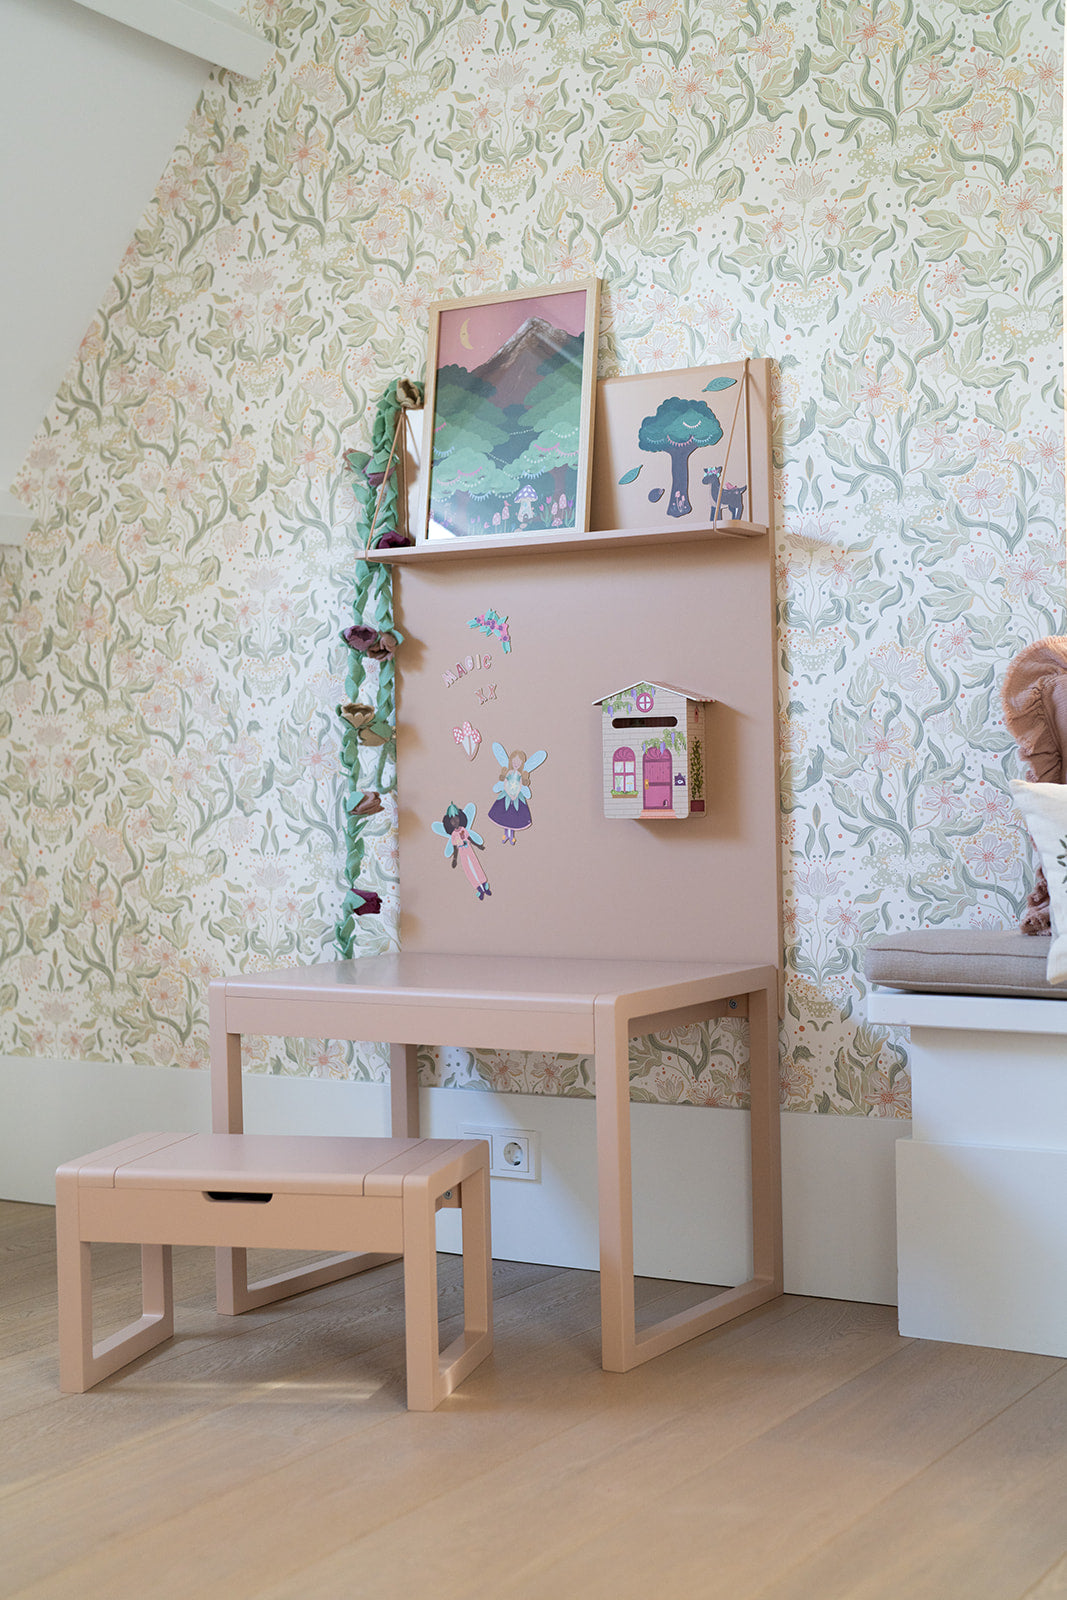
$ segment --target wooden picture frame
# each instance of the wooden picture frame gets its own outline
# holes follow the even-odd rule
[[[598,384],[591,528],[599,530],[630,530],[716,526],[726,532],[766,531],[773,522],[773,486],[771,444],[771,361],[767,358],[750,358],[718,365],[605,379]]]
[[[588,279],[438,303],[431,306],[426,380],[422,495],[416,537],[430,541],[516,536],[522,542],[542,534],[588,531],[591,484],[591,450],[599,323],[599,279]]]

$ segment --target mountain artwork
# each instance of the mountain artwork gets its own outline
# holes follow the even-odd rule
[[[479,537],[573,530],[584,524],[584,496],[579,494],[583,443],[583,385],[587,292],[584,288],[441,308],[438,321],[435,383],[432,404],[432,442],[427,534],[431,538]]]

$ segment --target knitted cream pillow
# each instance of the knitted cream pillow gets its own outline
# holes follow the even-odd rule
[[[1039,854],[1049,891],[1051,920],[1053,937],[1047,964],[1047,979],[1051,985],[1067,982],[1067,784],[1026,782],[1014,779],[1010,784],[1017,809],[1025,821]]]

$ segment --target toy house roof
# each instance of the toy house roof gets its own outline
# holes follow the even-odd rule
[[[680,695],[686,699],[696,703],[713,703],[713,697],[688,690],[672,684],[663,683],[648,679],[642,679],[607,694],[594,701],[592,705],[602,705],[605,701],[616,698],[642,685],[646,685],[653,689],[666,691]]]

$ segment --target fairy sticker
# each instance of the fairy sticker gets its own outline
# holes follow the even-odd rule
[[[541,749],[528,758],[522,749],[513,750],[510,755],[500,743],[494,742],[491,748],[501,768],[499,781],[493,785],[493,792],[500,797],[490,807],[488,817],[504,829],[503,843],[514,844],[516,833],[531,827],[532,819],[528,803],[531,797],[529,775],[547,759],[547,752]]]
[[[477,807],[473,802],[462,809],[450,802],[442,819],[431,824],[432,830],[446,839],[445,854],[454,869],[459,861],[480,902],[492,894],[484,869],[475,851],[484,851],[484,840],[473,828]]]

